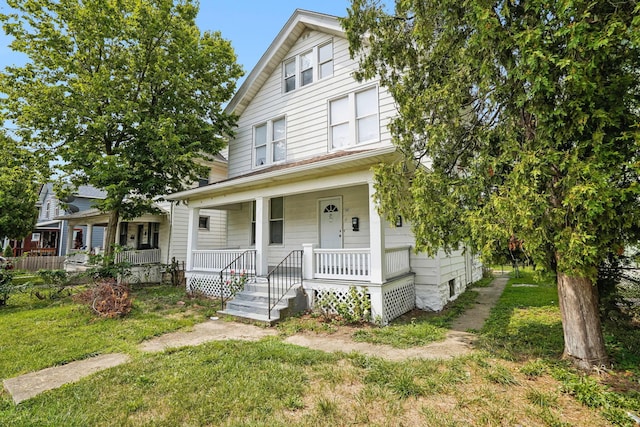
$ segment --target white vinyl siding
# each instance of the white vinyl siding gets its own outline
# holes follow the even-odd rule
[[[329,127],[328,100],[336,99],[359,90],[364,86],[353,78],[353,73],[357,68],[357,62],[350,59],[347,40],[316,31],[310,31],[308,38],[298,40],[284,58],[294,58],[315,46],[321,46],[332,39],[333,59],[333,77],[319,80],[301,90],[283,94],[282,81],[282,69],[279,65],[262,86],[257,94],[248,104],[239,117],[235,138],[229,143],[229,178],[249,173],[254,167],[254,151],[253,130],[255,125],[265,123],[271,119],[286,116],[286,161],[291,162],[327,154],[329,150]],[[390,118],[397,113],[392,96],[383,88],[379,88],[379,125],[380,139],[377,147],[391,145],[391,137],[387,128]]]

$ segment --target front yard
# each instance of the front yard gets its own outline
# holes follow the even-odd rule
[[[451,320],[473,301],[472,291],[449,310],[439,315],[415,313],[395,323],[392,328],[349,327],[336,323],[321,323],[311,316],[288,320],[278,326],[281,335],[256,342],[220,341],[153,354],[140,352],[136,346],[145,339],[204,321],[216,313],[216,302],[190,298],[174,287],[134,288],[135,302],[131,314],[125,319],[95,319],[89,309],[67,298],[52,302],[32,299],[27,294],[12,298],[0,311],[0,375],[3,379],[58,364],[114,351],[129,353],[132,361],[15,405],[6,391],[0,394],[0,425],[130,426],[221,425],[317,426],[332,425],[405,425],[456,426],[526,425],[530,426],[633,425],[626,412],[640,414],[640,372],[636,353],[624,350],[639,344],[618,339],[614,329],[606,329],[616,368],[583,378],[557,359],[563,345],[554,286],[529,275],[518,279],[521,286],[512,278],[492,316],[480,333],[481,349],[471,355],[447,360],[412,360],[397,363],[359,354],[327,353],[284,343],[283,336],[302,333],[319,334],[329,340],[334,333],[355,335],[355,339],[389,344],[398,347],[422,345],[440,338]]]

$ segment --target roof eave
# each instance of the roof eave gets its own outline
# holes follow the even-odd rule
[[[297,9],[280,31],[274,40],[247,77],[225,109],[226,113],[241,114],[246,106],[255,94],[250,91],[264,74],[270,75],[281,60],[277,55],[288,42],[293,43],[296,38],[294,30],[299,27],[319,30],[344,37],[344,32],[336,16],[330,15],[299,9]],[[248,95],[250,99],[246,99]]]

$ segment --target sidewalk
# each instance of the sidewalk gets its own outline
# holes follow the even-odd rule
[[[503,291],[508,279],[507,274],[495,278],[488,287],[473,289],[480,294],[475,306],[468,310],[455,320],[445,340],[420,347],[405,349],[399,349],[388,346],[356,342],[347,337],[303,335],[299,334],[286,338],[283,342],[328,352],[357,352],[394,361],[406,360],[411,358],[434,359],[452,358],[472,352],[475,335],[467,331],[481,328]],[[16,404],[33,397],[41,393],[81,379],[96,372],[129,362],[129,355],[115,353],[103,355],[37,371],[3,381],[4,387]],[[258,340],[264,337],[278,335],[277,330],[240,323],[217,320],[210,320],[194,326],[192,331],[171,333],[146,341],[139,346],[140,351],[157,352],[170,348],[198,345],[209,341],[224,340]]]

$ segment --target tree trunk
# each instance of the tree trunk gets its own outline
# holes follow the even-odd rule
[[[109,220],[105,231],[106,233],[106,238],[104,262],[106,265],[112,262],[112,257],[114,249],[116,242],[116,237],[117,228],[119,217],[119,209],[115,209],[109,212]]]
[[[596,366],[606,365],[608,361],[598,309],[598,295],[596,286],[589,279],[569,276],[558,271],[557,275],[559,304],[561,313],[565,345],[563,357],[569,359],[578,367],[586,370]]]

